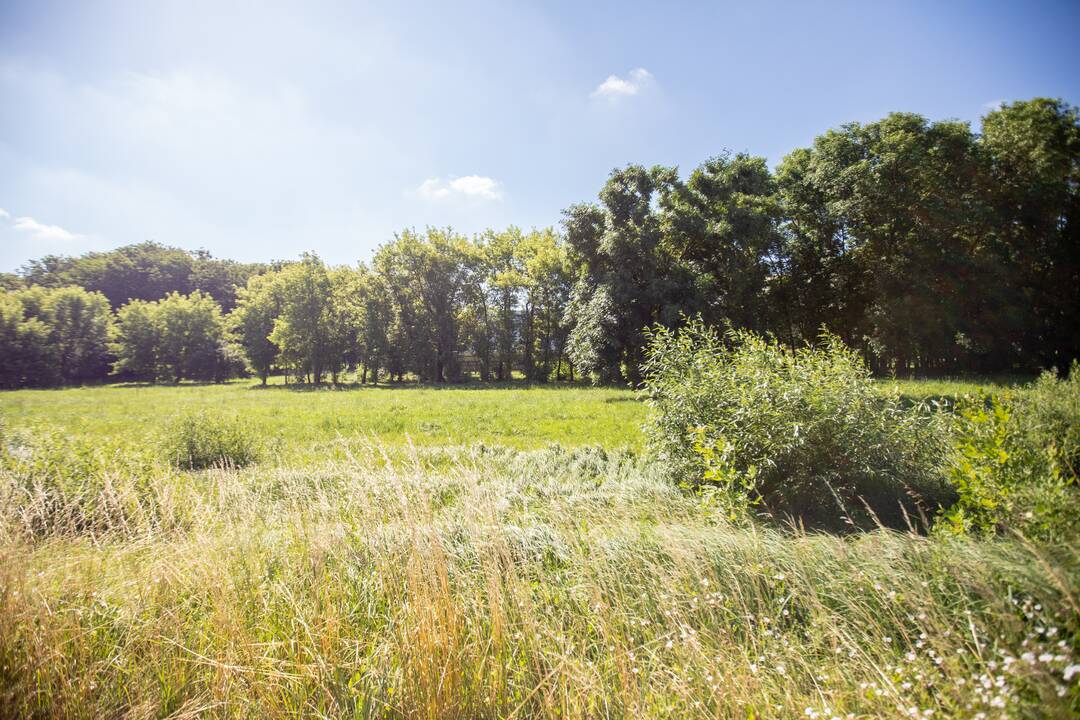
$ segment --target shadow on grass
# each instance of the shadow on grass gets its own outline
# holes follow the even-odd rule
[[[345,383],[323,383],[319,384],[309,383],[291,383],[287,385],[278,383],[264,385],[256,383],[247,389],[261,391],[322,392],[344,392],[388,390],[559,390],[572,388],[581,389],[595,387],[588,383],[577,381],[572,383],[564,381],[545,383],[532,383],[521,381],[478,381],[435,383],[408,380],[400,382],[381,382],[377,384]]]
[[[887,386],[894,382],[900,385],[900,401],[907,407],[925,403],[936,404],[946,408],[952,408],[964,397],[997,394],[1029,384],[1036,379],[1037,375],[966,375],[935,377],[876,378],[882,386]]]

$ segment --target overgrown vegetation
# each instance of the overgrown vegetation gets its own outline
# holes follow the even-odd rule
[[[5,393],[0,398],[8,420],[0,453],[0,707],[15,717],[185,716],[236,717],[729,717],[1070,717],[1080,711],[1080,557],[1071,527],[944,522],[931,534],[881,528],[835,535],[755,522],[745,509],[822,498],[814,513],[825,522],[855,512],[820,487],[826,479],[841,492],[908,498],[909,470],[926,485],[950,476],[958,447],[977,442],[949,404],[912,406],[891,385],[870,380],[861,359],[833,340],[799,352],[739,331],[723,338],[699,323],[679,334],[656,330],[649,393],[657,407],[648,434],[668,455],[639,451],[637,436],[600,430],[613,416],[625,425],[642,417],[631,392],[599,389],[414,389],[299,392],[250,385],[100,388]],[[1076,381],[1045,377],[1029,388],[994,390],[1009,398],[1008,441],[1056,459],[1070,452]],[[535,448],[553,428],[579,442],[592,438],[629,449],[551,446],[519,451],[475,440],[518,441]],[[402,428],[437,422],[481,434],[420,433],[421,446],[400,445]],[[692,492],[672,482],[672,471],[700,472]],[[275,446],[246,469],[237,460],[267,442]],[[1027,496],[1009,495],[1013,510],[1042,512]],[[1075,518],[1075,485],[1062,495]],[[101,418],[95,427],[79,421],[83,412]],[[777,467],[798,480],[786,486]]]
[[[1033,537],[1075,537],[1080,518],[1076,465],[1080,444],[1080,370],[1075,362],[1067,379],[1050,372],[1043,374],[1033,386],[1004,393],[964,398],[952,420],[955,452],[948,469],[949,481],[960,495],[957,504],[943,512],[944,526],[956,532],[998,532],[1012,529]]]
[[[372,456],[304,470],[212,470],[198,483],[176,483],[159,473],[141,493],[164,519],[157,529],[115,527],[105,535],[58,528],[39,541],[19,534],[17,497],[4,494],[0,509],[4,538],[0,568],[0,701],[15,717],[203,714],[211,716],[454,717],[732,716],[889,718],[974,716],[1067,717],[1078,709],[1075,589],[1080,567],[1075,547],[1039,548],[1018,543],[926,538],[883,531],[840,537],[733,528],[698,499],[671,486],[659,467],[617,454],[553,449],[524,454],[479,450],[426,452],[394,470]]]
[[[167,461],[183,469],[201,469],[213,467],[242,467],[255,461],[259,454],[259,439],[254,429],[240,417],[216,414],[202,410],[195,412],[188,412],[173,419],[167,426],[161,440],[162,453]]]
[[[817,524],[917,523],[950,498],[941,469],[947,450],[946,428],[925,406],[905,407],[895,389],[876,387],[862,358],[834,336],[823,336],[817,346],[793,350],[776,341],[735,329],[722,336],[698,320],[691,320],[676,332],[654,327],[646,355],[644,393],[652,410],[646,433],[659,456],[668,460],[677,480],[694,485],[705,481],[738,494],[746,512],[752,504],[776,516],[794,517]]]

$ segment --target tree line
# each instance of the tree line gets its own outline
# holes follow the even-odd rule
[[[516,374],[534,382],[586,376],[597,382],[638,382],[648,326],[676,326],[686,317],[768,333],[793,346],[815,341],[824,327],[854,348],[879,372],[1027,371],[1066,364],[1080,355],[1080,113],[1061,100],[1038,99],[1004,105],[984,116],[980,133],[957,121],[932,122],[914,113],[894,113],[877,122],[844,124],[787,155],[773,172],[763,158],[741,153],[711,157],[684,178],[674,167],[630,165],[613,171],[595,201],[565,209],[561,229],[488,231],[470,238],[446,229],[404,230],[356,267],[328,267],[313,253],[293,262],[242,264],[149,243],[73,258],[50,256],[0,278],[1,385],[10,386],[68,383],[113,376],[151,380],[222,379],[247,370],[265,380],[278,370],[297,380],[337,382],[349,371],[359,383],[410,377],[429,382],[452,382],[473,374],[484,380],[507,380]]]

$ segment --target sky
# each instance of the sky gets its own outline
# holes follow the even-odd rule
[[[686,174],[709,156],[742,150],[776,162],[830,128],[904,111],[973,123],[999,102],[1049,95],[1080,105],[1080,74],[1075,56],[1080,2],[810,2],[440,2],[104,1],[0,0],[0,272],[47,254],[78,254],[148,240],[250,262],[294,258],[308,249],[334,264],[360,262],[405,227],[446,226],[471,234],[489,227],[558,225],[564,207],[595,198],[609,171],[629,163],[676,165]]]

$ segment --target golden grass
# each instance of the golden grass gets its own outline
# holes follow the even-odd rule
[[[656,467],[625,454],[596,451],[415,450],[408,462],[390,462],[374,447],[353,457],[303,469],[261,468],[132,476],[117,468],[95,486],[113,500],[97,503],[63,485],[4,473],[0,478],[0,704],[8,717],[208,717],[577,718],[610,717],[822,718],[999,717],[1068,717],[1078,709],[1077,678],[1064,682],[1065,669],[1077,662],[1079,556],[1075,547],[1037,547],[1018,540],[983,542],[926,538],[881,531],[844,537],[729,526],[708,503],[670,487]],[[89,523],[42,522],[51,517],[92,517]]]

